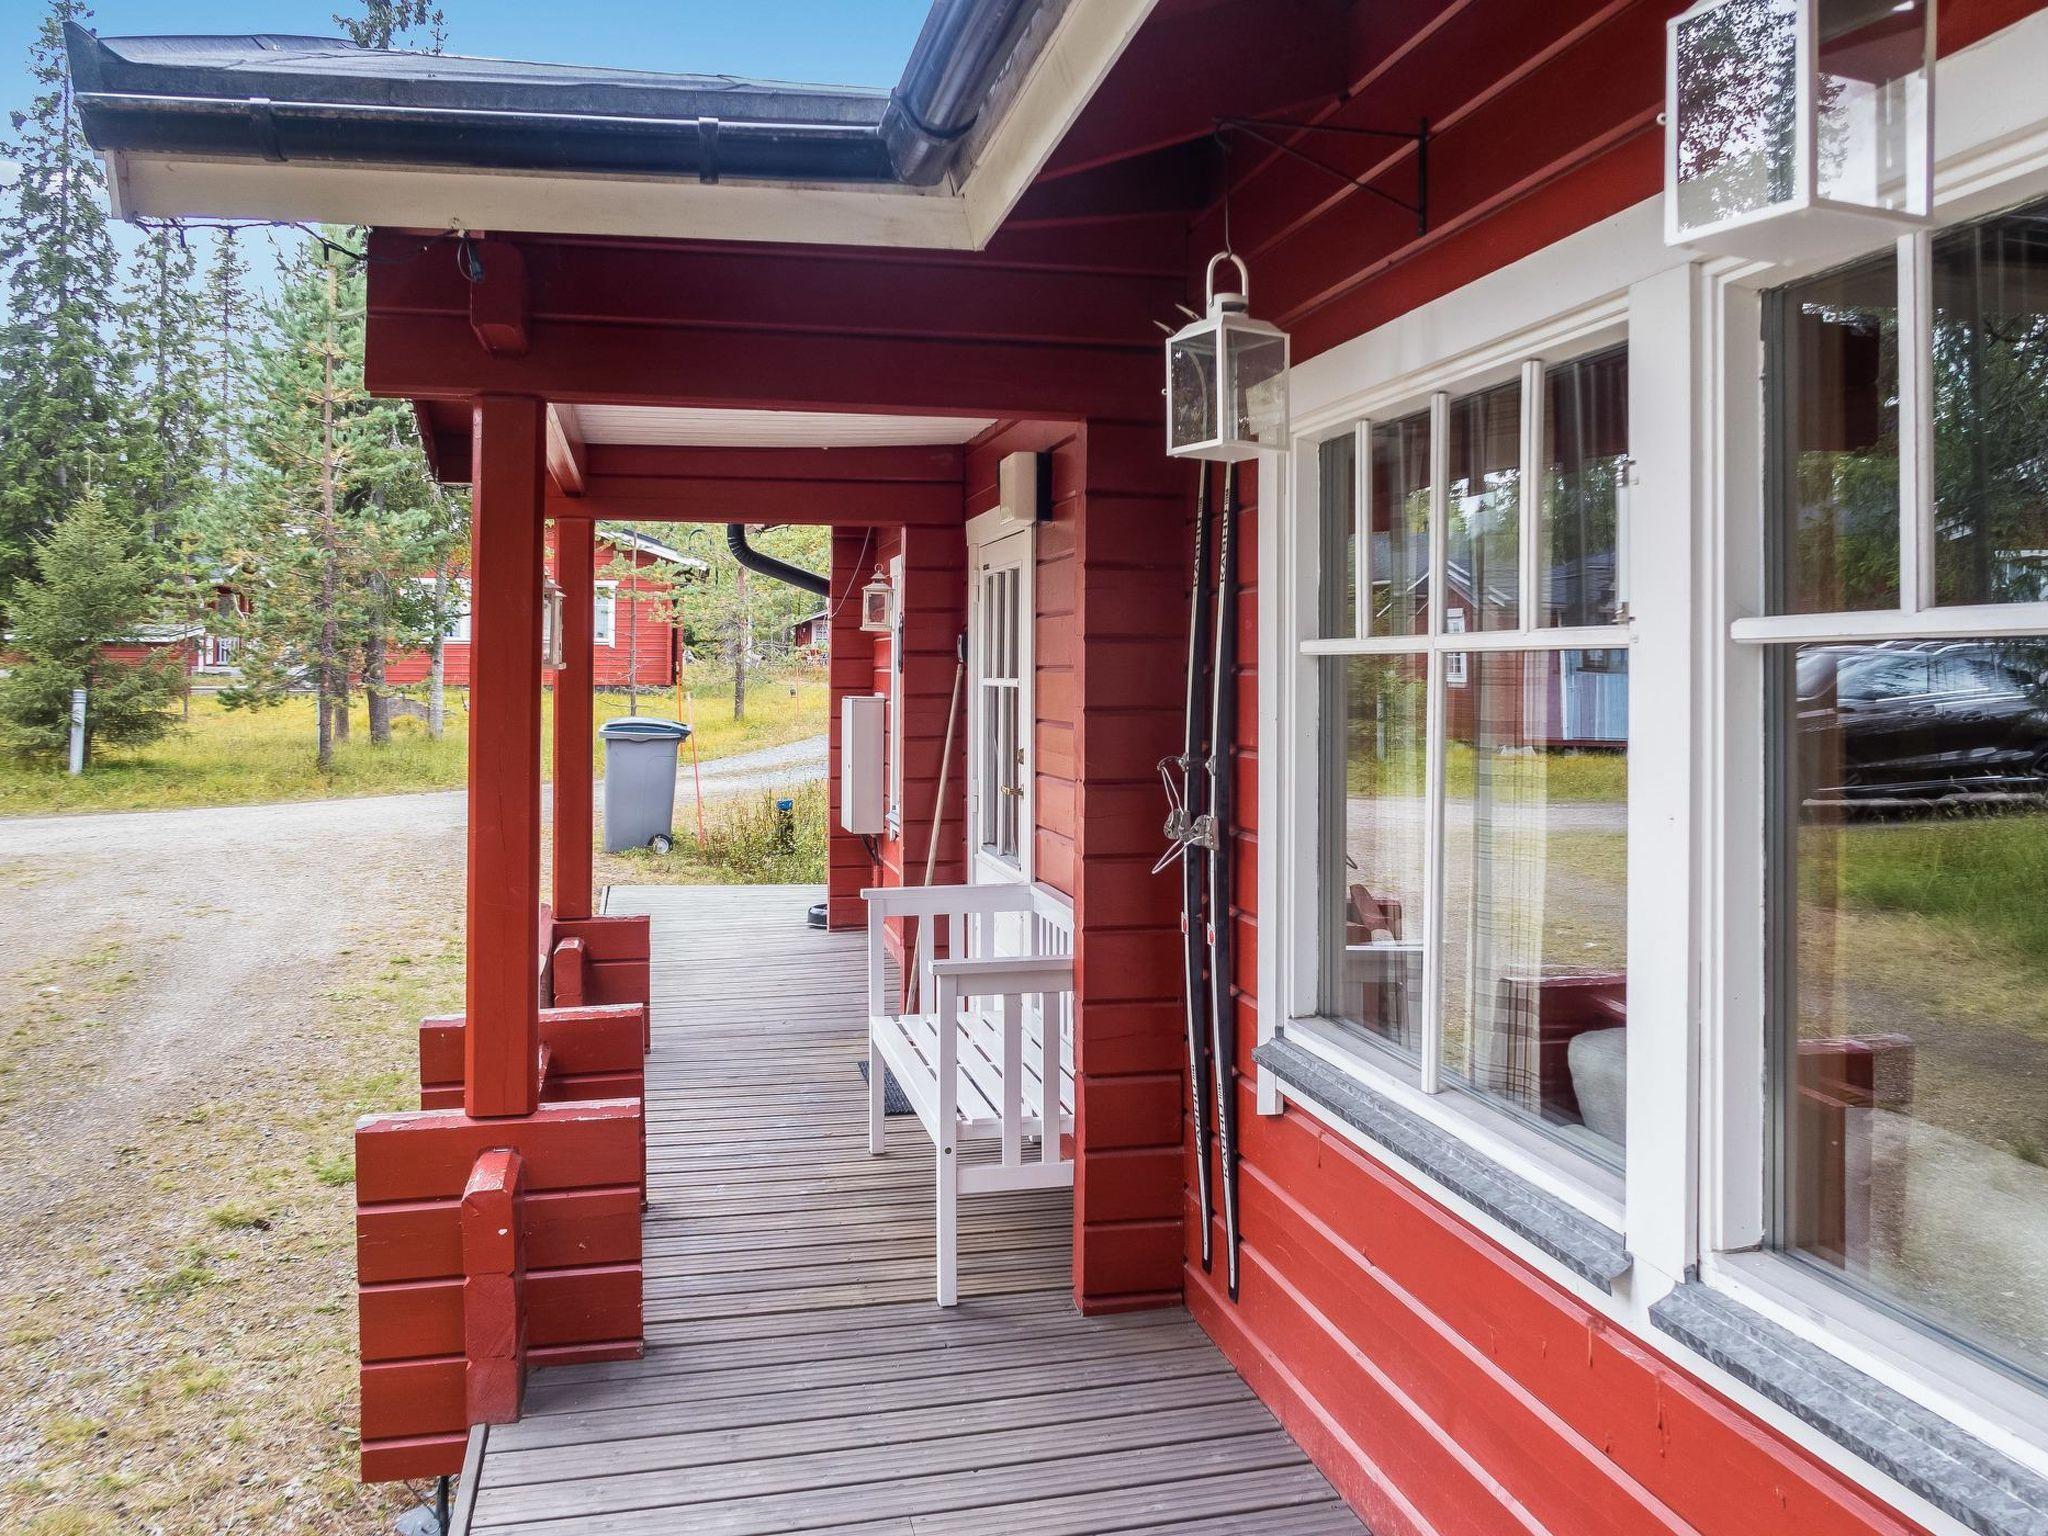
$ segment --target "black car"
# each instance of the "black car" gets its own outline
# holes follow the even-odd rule
[[[1808,798],[1821,801],[1940,800],[2048,794],[2048,650],[2038,643],[1902,643],[1802,647],[1795,662],[1800,739]]]

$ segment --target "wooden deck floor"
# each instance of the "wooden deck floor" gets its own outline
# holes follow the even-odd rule
[[[961,1305],[947,1313],[934,1306],[932,1149],[911,1117],[893,1121],[889,1155],[873,1160],[866,1149],[862,939],[806,930],[811,888],[615,888],[608,909],[653,914],[655,1046],[649,1065],[651,1203],[646,1244],[648,1355],[642,1362],[536,1372],[523,1422],[490,1430],[465,1499],[475,1533],[839,1533],[843,1536],[972,1536],[977,1533],[1317,1536],[1364,1529],[1182,1311],[1084,1321],[1069,1297],[1070,1199],[1066,1192],[962,1200]]]

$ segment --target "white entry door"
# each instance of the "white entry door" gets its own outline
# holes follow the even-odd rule
[[[1032,879],[1032,789],[1034,570],[1034,528],[992,528],[977,518],[968,528],[969,602],[967,781],[968,879],[976,884]]]

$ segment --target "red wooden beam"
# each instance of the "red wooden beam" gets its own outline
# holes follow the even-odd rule
[[[556,520],[556,579],[563,592],[563,665],[555,680],[553,747],[553,909],[557,920],[584,919],[592,913],[593,748],[594,523],[577,520]]]
[[[470,1425],[515,1423],[520,1418],[526,1365],[525,1280],[522,1235],[523,1162],[518,1151],[501,1148],[485,1152],[476,1161],[460,1202],[460,1221],[464,1276],[462,1302],[467,1418]]]
[[[549,473],[557,488],[565,495],[573,497],[583,494],[586,470],[586,451],[573,405],[550,406],[547,419],[547,460]]]
[[[467,243],[467,309],[471,328],[484,350],[495,356],[522,356],[530,340],[528,310],[529,298],[523,253],[517,245],[500,239]]]
[[[544,488],[545,406],[539,398],[490,396],[477,400],[473,417],[472,666],[470,709],[466,993],[465,1106],[471,1118],[530,1114],[538,1104],[539,972],[534,960],[539,942],[540,668]]]
[[[476,349],[465,316],[372,314],[368,322],[366,382],[375,395],[454,399],[486,394],[533,395],[571,402],[994,417],[1098,417],[1130,419],[1158,411],[1160,352],[1149,322],[1171,318],[1182,287],[1175,285],[1168,300],[1129,311],[1129,342],[1078,346],[1016,341],[963,341],[948,337],[860,335],[847,331],[769,335],[745,329],[576,322],[540,322],[525,357],[490,357]]]

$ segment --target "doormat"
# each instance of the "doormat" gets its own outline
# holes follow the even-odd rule
[[[902,1091],[894,1076],[885,1067],[884,1098],[885,1114],[892,1116],[915,1114],[914,1108]],[[869,1078],[869,1062],[865,1059],[857,1059],[857,1067],[864,1084]]]

